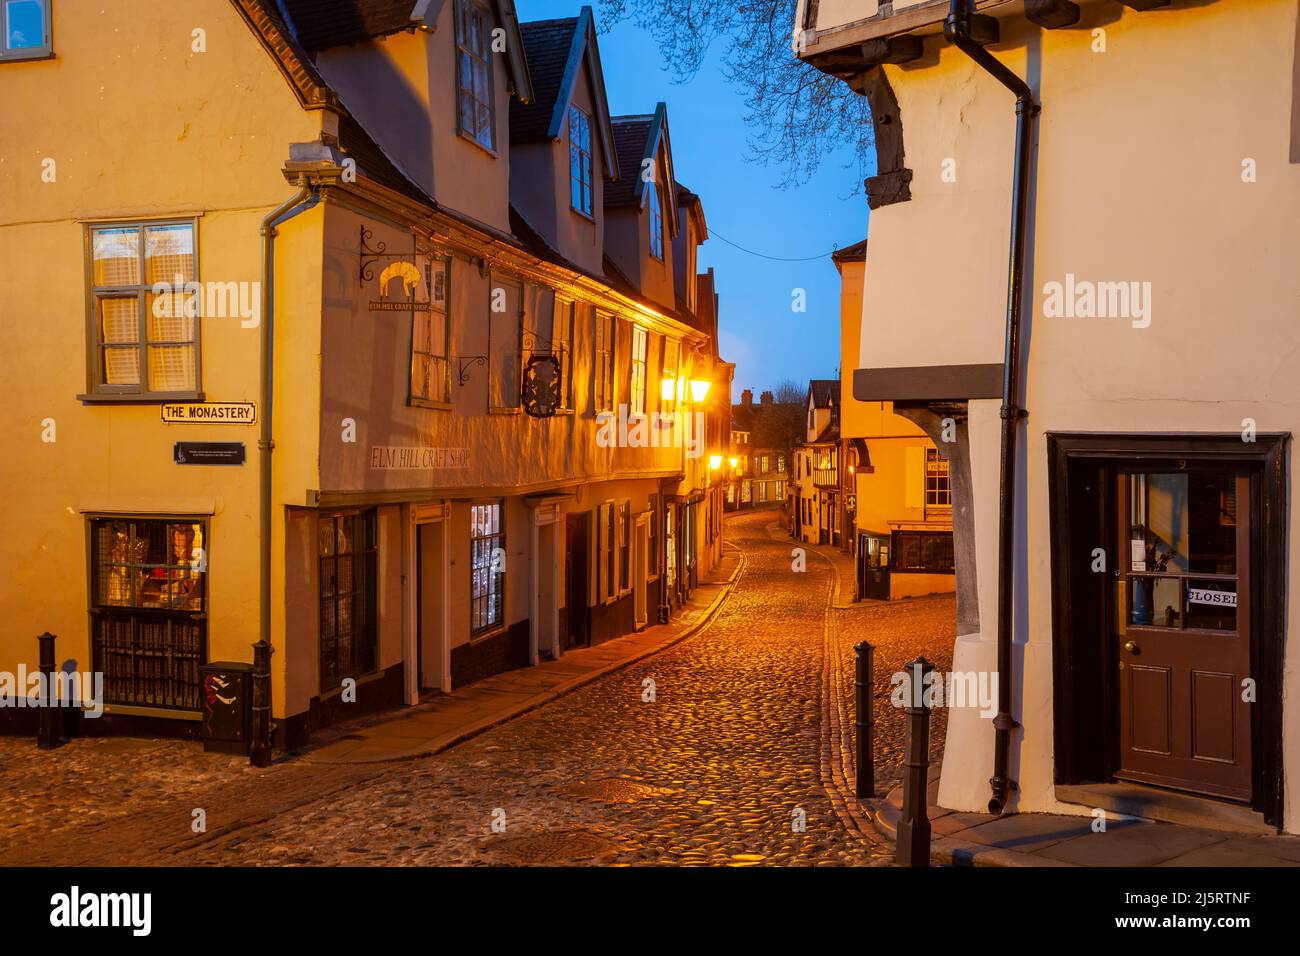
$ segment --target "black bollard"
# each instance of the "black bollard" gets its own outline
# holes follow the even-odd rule
[[[270,659],[273,648],[268,641],[260,640],[253,645],[252,694],[250,737],[250,765],[258,767],[269,767],[272,761],[271,726],[271,673]]]
[[[56,636],[46,631],[38,637],[39,649],[39,668],[44,684],[44,688],[40,702],[39,725],[37,743],[39,749],[54,749],[60,745],[59,732],[56,721],[58,714],[55,698],[57,683],[55,672],[55,644]]]
[[[896,861],[898,865],[912,867],[928,867],[930,860],[931,827],[927,813],[927,803],[929,724],[929,709],[925,697],[925,677],[935,669],[922,655],[906,665],[907,714],[907,749],[906,753],[903,806],[897,830]]]
[[[875,797],[873,748],[873,658],[874,648],[870,643],[863,641],[855,645],[856,663],[855,689],[856,705],[856,794],[858,798]]]

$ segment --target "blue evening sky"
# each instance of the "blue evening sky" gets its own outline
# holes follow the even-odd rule
[[[661,64],[655,38],[626,20],[598,39],[612,114],[650,113],[659,100],[667,104],[677,178],[701,196],[711,237],[700,249],[700,270],[714,267],[720,299],[720,334],[722,358],[737,363],[733,396],[736,402],[746,386],[758,392],[788,378],[805,385],[809,378],[835,377],[839,363],[839,276],[828,255],[833,248],[852,244],[867,235],[867,205],[854,164],[846,168],[849,153],[829,156],[809,183],[786,190],[772,188],[782,178],[780,169],[746,161],[746,105],[740,90],[723,77],[719,61],[722,51],[714,48],[694,79],[679,85]],[[521,21],[575,16],[583,5],[575,0],[515,0]],[[719,236],[766,256],[789,258],[823,256],[812,261],[781,263],[743,252],[724,242]],[[797,287],[806,290],[806,312],[792,312],[793,292]],[[598,28],[602,28],[598,3],[593,2]]]

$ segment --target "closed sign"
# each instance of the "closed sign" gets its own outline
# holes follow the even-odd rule
[[[1186,592],[1188,603],[1229,607],[1235,608],[1237,604],[1237,596],[1235,592],[1190,588]]]

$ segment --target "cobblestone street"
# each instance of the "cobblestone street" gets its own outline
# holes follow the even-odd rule
[[[79,739],[55,752],[38,752],[30,740],[0,739],[5,780],[0,799],[0,850],[8,863],[42,862],[210,865],[453,864],[878,865],[889,862],[890,850],[868,839],[843,807],[851,774],[852,644],[865,638],[876,645],[877,787],[880,794],[900,778],[902,721],[889,705],[889,675],[919,653],[948,668],[953,634],[952,596],[833,609],[836,578],[848,565],[810,553],[805,573],[791,571],[791,543],[776,525],[776,513],[759,511],[727,520],[727,537],[746,557],[737,585],[708,626],[667,650],[611,674],[432,758],[363,766],[325,766],[287,759],[268,771],[251,771],[241,759],[204,754],[195,743]],[[207,833],[190,832],[193,809],[206,811]],[[935,753],[942,749],[942,712],[938,712],[933,735]]]

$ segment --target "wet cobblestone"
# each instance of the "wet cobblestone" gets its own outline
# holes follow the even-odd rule
[[[880,865],[889,861],[890,849],[865,840],[837,814],[828,790],[822,712],[827,666],[852,669],[852,643],[865,638],[878,646],[877,773],[882,790],[900,762],[901,726],[888,712],[888,673],[920,651],[942,666],[952,644],[952,600],[940,598],[833,611],[836,626],[828,639],[825,614],[833,571],[825,561],[809,561],[806,573],[792,573],[789,539],[769,532],[771,512],[730,518],[727,537],[744,551],[747,566],[713,621],[702,631],[665,651],[612,674],[432,758],[359,768],[282,764],[261,779],[281,795],[259,811],[258,790],[240,759],[202,754],[194,744],[143,741],[139,753],[113,754],[102,741],[80,741],[42,758],[28,741],[0,740],[0,759],[7,781],[0,796],[0,851],[4,844],[43,838],[56,856],[59,833],[94,821],[124,841],[140,801],[205,803],[215,792],[240,805],[248,823],[161,857],[128,857],[121,862],[229,865],[417,865],[580,864],[635,865]],[[45,776],[45,782],[9,785],[19,779]],[[20,805],[26,800],[46,805],[36,812]]]

